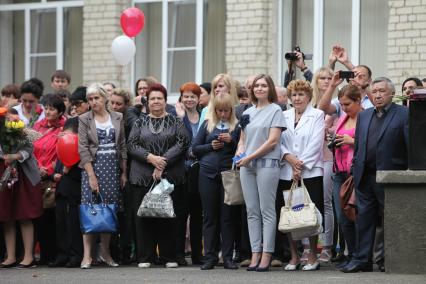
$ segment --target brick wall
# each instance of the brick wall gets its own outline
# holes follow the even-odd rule
[[[123,10],[131,5],[131,0],[85,0],[83,11],[83,82],[87,84],[95,82],[113,82],[118,86],[130,88],[130,65],[123,67],[115,63],[111,53],[111,44],[114,38],[123,34],[120,25],[120,16]]]
[[[411,76],[422,78],[426,77],[426,0],[389,0],[389,6],[390,10],[388,30],[388,75],[397,86],[397,93],[400,93],[402,81]]]
[[[250,74],[266,73],[276,77],[276,66],[273,54],[273,44],[276,37],[276,29],[273,24],[276,1],[262,0],[227,0],[226,7],[226,63],[227,71],[237,80],[244,81]]]

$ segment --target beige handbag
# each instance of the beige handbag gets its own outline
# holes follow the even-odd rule
[[[223,186],[224,188],[224,203],[228,205],[239,205],[244,204],[244,200],[243,195],[240,179],[240,175],[239,171],[235,169],[235,163],[233,163],[231,170],[221,172]]]
[[[292,206],[292,201],[293,191],[298,185],[297,181],[293,181],[288,198],[286,205],[281,208],[280,218],[279,223],[278,229],[283,233],[287,233],[296,231],[301,229],[306,230],[310,230],[314,231],[318,229],[318,219],[316,213],[316,209],[315,205],[311,200],[308,192],[304,184],[302,178],[301,182],[304,195],[304,204]]]

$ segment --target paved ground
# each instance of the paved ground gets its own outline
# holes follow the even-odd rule
[[[235,284],[244,283],[265,283],[269,284],[276,283],[301,283],[305,284],[316,283],[346,283],[350,284],[387,283],[426,283],[426,275],[391,275],[379,272],[365,273],[345,274],[335,270],[330,267],[323,267],[321,270],[313,272],[286,272],[278,268],[274,268],[271,272],[265,273],[248,272],[243,269],[235,271],[226,270],[219,268],[209,271],[202,271],[197,267],[185,267],[174,269],[157,268],[143,269],[132,266],[125,266],[117,268],[97,267],[89,270],[41,267],[27,270],[7,269],[0,270],[0,284],[19,283],[29,283],[34,284],[41,283],[45,284],[52,283],[58,284],[67,283],[85,284],[94,283],[104,284],[109,283],[171,283],[231,283]]]

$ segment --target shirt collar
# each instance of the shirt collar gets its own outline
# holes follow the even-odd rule
[[[374,110],[377,116],[380,117],[385,114],[388,113],[389,110],[392,104],[392,102],[389,103],[382,108],[380,112],[377,108],[378,107],[374,107]]]

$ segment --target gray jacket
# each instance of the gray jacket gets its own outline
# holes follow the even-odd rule
[[[93,161],[96,155],[99,145],[97,133],[96,126],[92,110],[79,116],[79,128],[78,133],[79,139],[79,143],[78,147],[80,156],[80,167],[83,168],[86,163]],[[122,165],[123,160],[127,160],[127,150],[125,138],[125,133],[123,117],[121,113],[111,111],[109,112],[111,119],[111,121],[116,131],[115,140],[116,147],[118,158],[120,161],[120,165]]]
[[[18,151],[23,156],[22,160],[18,161],[18,165],[20,165],[24,173],[34,187],[36,185],[41,181],[41,177],[37,161],[33,155],[33,147],[32,143],[28,141],[26,144],[21,147]],[[3,152],[0,146],[0,155],[3,156]]]

